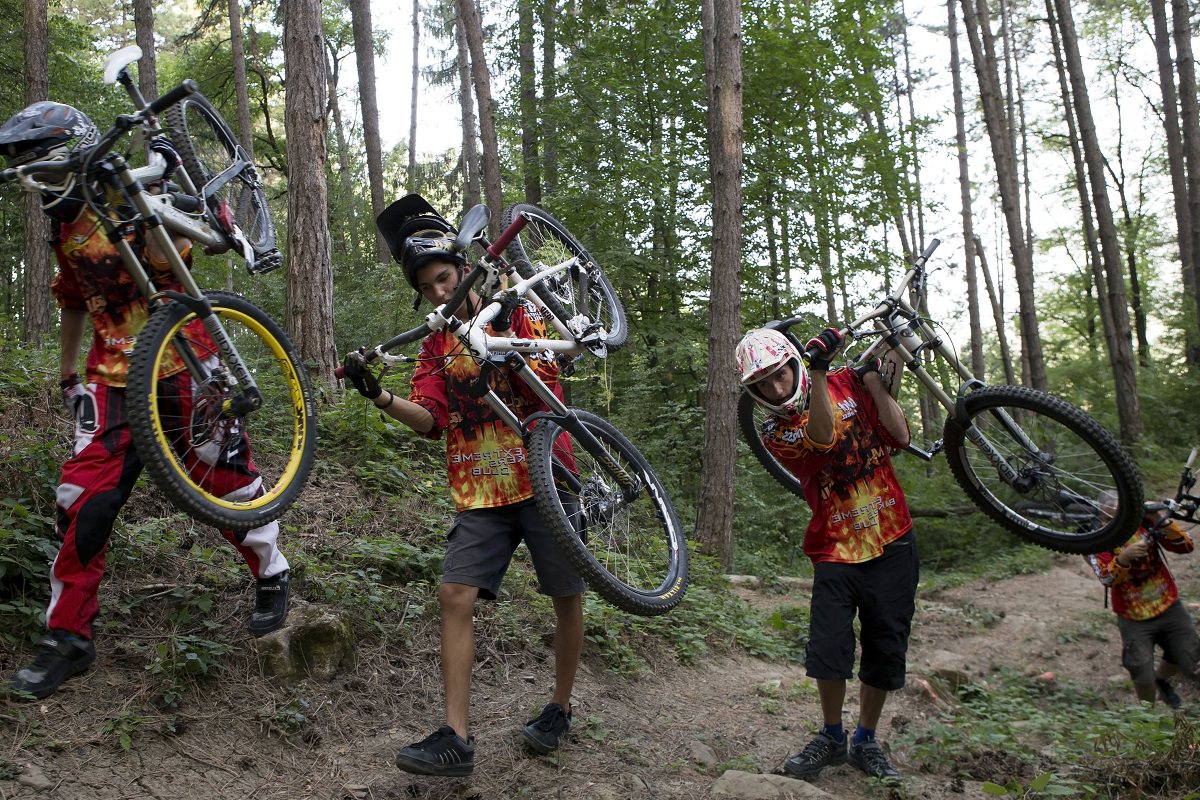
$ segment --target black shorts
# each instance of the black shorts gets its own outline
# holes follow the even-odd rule
[[[1155,678],[1154,653],[1155,645],[1162,648],[1164,661],[1179,667],[1184,674],[1194,675],[1200,665],[1200,641],[1192,618],[1181,602],[1177,601],[1157,617],[1138,621],[1117,617],[1117,623],[1123,641],[1122,664],[1129,672],[1134,684],[1151,684]]]
[[[479,587],[482,599],[496,600],[503,577],[520,542],[524,540],[531,556],[541,593],[553,597],[567,597],[582,593],[587,586],[553,540],[534,502],[532,500],[512,505],[459,512],[448,534],[447,550],[443,566],[443,583],[456,583]]]
[[[919,561],[914,534],[910,531],[887,546],[879,557],[863,563],[822,562],[815,565],[806,661],[806,675],[815,679],[848,679],[852,676],[855,646],[853,623],[856,613],[860,623],[861,658],[858,677],[866,685],[889,691],[902,688],[905,682],[907,645],[915,606],[915,595],[919,577]]]

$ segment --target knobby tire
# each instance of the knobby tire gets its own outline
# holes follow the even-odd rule
[[[616,427],[590,412],[574,410],[575,420],[562,422],[543,417],[532,430],[529,441],[530,475],[537,506],[558,546],[592,589],[618,608],[644,617],[662,614],[677,606],[687,590],[689,561],[684,532],[665,488],[637,448]],[[639,492],[631,500],[625,497],[607,464],[612,460],[640,481]],[[602,451],[593,452],[571,430],[575,425],[582,426],[602,444]],[[564,480],[562,449],[563,432],[570,441],[574,469]]]

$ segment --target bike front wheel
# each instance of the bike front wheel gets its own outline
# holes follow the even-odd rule
[[[312,465],[316,446],[316,414],[310,383],[299,356],[282,330],[266,313],[238,295],[222,292],[205,293],[214,312],[255,382],[263,400],[257,410],[236,414],[244,394],[225,355],[218,351],[193,309],[175,300],[156,308],[139,336],[130,363],[128,394],[130,429],[138,452],[150,475],[177,506],[195,518],[224,529],[247,531],[278,518],[298,498]],[[189,366],[179,372],[180,362]]]
[[[610,281],[601,267],[584,247],[556,217],[535,205],[519,203],[507,208],[502,215],[501,230],[505,229],[518,215],[528,220],[521,232],[507,247],[506,254],[522,278],[531,278],[540,270],[577,256],[586,270],[563,272],[538,284],[534,290],[552,313],[565,323],[580,316],[597,325],[601,340],[608,349],[615,350],[624,344],[629,334],[625,310]]]
[[[1125,542],[1139,527],[1144,511],[1142,484],[1134,463],[1119,442],[1089,414],[1057,397],[1025,387],[1004,385],[981,389],[964,397],[967,425],[950,418],[944,428],[945,452],[954,476],[975,505],[1014,534],[1038,545],[1063,553],[1086,554],[1109,550]],[[1114,515],[1100,513],[1100,496],[1106,493],[1117,501]]]
[[[804,498],[803,488],[798,479],[774,457],[762,441],[761,434],[764,426],[773,415],[759,403],[755,402],[748,392],[743,391],[738,402],[738,422],[741,433],[749,448],[766,471],[782,486],[797,497]]]
[[[166,127],[183,163],[183,167],[221,224],[228,230],[229,222],[235,223],[257,256],[272,254],[276,247],[273,221],[263,188],[248,154],[241,148],[233,131],[217,109],[201,94],[192,94],[166,110],[163,115]]]
[[[592,589],[618,608],[640,616],[655,616],[671,610],[683,599],[688,583],[688,554],[683,530],[664,486],[636,447],[616,427],[590,412],[573,410],[573,420],[541,419],[530,433],[530,476],[538,508],[558,546]]]

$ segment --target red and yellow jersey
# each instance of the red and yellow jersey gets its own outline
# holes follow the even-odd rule
[[[1086,557],[1100,581],[1111,589],[1113,610],[1118,616],[1135,621],[1152,619],[1160,615],[1178,600],[1179,594],[1177,586],[1155,541],[1162,549],[1177,553],[1190,553],[1195,547],[1190,535],[1173,521],[1156,538],[1147,527],[1143,527],[1121,547]],[[1152,543],[1147,555],[1124,566],[1116,561],[1116,554],[1139,538],[1151,539]]]
[[[59,270],[50,288],[61,308],[89,313],[93,328],[93,341],[87,360],[87,381],[118,387],[126,386],[129,356],[148,317],[146,300],[93,212],[86,208],[76,221],[60,225],[55,248]],[[166,262],[158,263],[149,256],[139,230],[125,237],[148,272],[155,289],[183,291]],[[183,365],[171,349],[162,373],[164,377],[182,371]],[[189,323],[188,331],[209,341],[199,322]],[[190,247],[183,254],[185,263],[191,266]]]
[[[437,439],[445,430],[448,477],[452,496],[458,511],[504,506],[530,499],[533,495],[528,472],[527,454],[522,438],[495,414],[483,397],[471,397],[468,390],[480,373],[480,366],[453,334],[444,329],[430,335],[422,342],[418,365],[412,377],[409,399],[427,409],[434,418],[434,426],[425,436]],[[498,369],[490,378],[491,387],[522,421],[531,414],[548,408],[518,377]],[[512,314],[510,327],[513,338],[545,338],[545,319],[533,304],[524,302]],[[561,399],[557,365],[551,352],[526,355],[528,364]]]
[[[800,481],[813,516],[806,531],[803,549],[814,563],[826,561],[849,563],[867,562],[882,554],[884,546],[910,531],[912,524],[906,500],[890,461],[890,450],[904,446],[893,438],[879,422],[875,404],[852,369],[837,369],[828,373],[828,384],[834,408],[834,440],[829,446],[812,442],[807,433],[808,411],[788,417],[771,416],[764,422],[760,437],[769,451]]]

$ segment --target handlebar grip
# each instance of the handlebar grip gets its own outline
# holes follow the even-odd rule
[[[940,244],[940,239],[934,238],[921,254],[920,259],[922,262],[927,261]]]
[[[174,105],[189,96],[199,91],[198,83],[191,79],[186,79],[180,84],[165,95],[161,96],[149,104],[148,109],[150,113],[157,114]]]
[[[1198,448],[1193,448],[1185,464],[1185,468],[1192,468],[1198,453]]]
[[[499,258],[509,244],[520,232],[527,225],[528,219],[522,215],[518,215],[491,245],[487,249],[487,253],[494,258]]]

